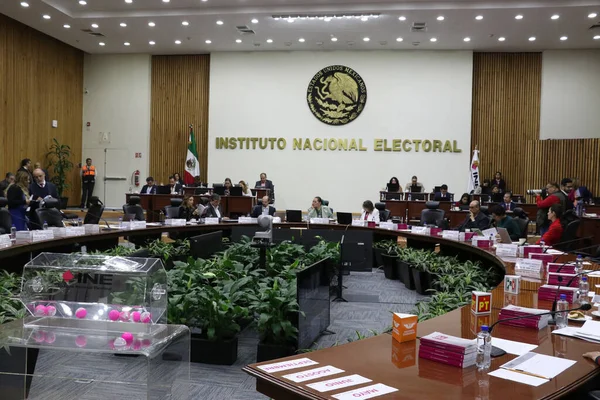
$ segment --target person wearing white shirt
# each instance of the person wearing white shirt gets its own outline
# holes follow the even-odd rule
[[[227,217],[223,217],[220,208],[220,204],[221,196],[215,193],[213,193],[210,198],[210,201],[203,213],[203,216],[207,218],[218,218],[224,220],[228,219]]]
[[[248,185],[244,182],[246,181],[241,180],[240,182],[239,180],[239,185],[242,189],[242,195],[245,196],[251,197],[253,196],[252,192],[248,187]]]
[[[360,219],[366,221],[370,221],[378,223],[380,222],[380,217],[379,210],[375,209],[373,204],[371,200],[368,200],[364,201],[362,206],[363,210]]]

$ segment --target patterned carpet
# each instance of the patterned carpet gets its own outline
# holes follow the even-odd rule
[[[237,362],[231,366],[219,366],[191,363],[190,381],[178,387],[178,392],[169,397],[157,392],[155,396],[146,397],[143,386],[135,383],[139,380],[147,380],[154,382],[173,372],[166,371],[154,371],[150,377],[144,377],[147,366],[143,358],[124,358],[107,355],[102,357],[82,356],[76,352],[63,352],[59,354],[40,351],[36,373],[52,370],[52,375],[60,374],[67,377],[71,371],[85,372],[88,377],[102,377],[121,382],[111,385],[78,381],[59,382],[55,379],[34,378],[32,384],[29,399],[50,400],[94,400],[186,398],[185,394],[189,393],[189,399],[216,400],[263,400],[268,398],[255,391],[255,380],[240,370],[242,367],[255,361],[258,338],[255,332],[247,328],[240,336]],[[391,326],[391,312],[409,312],[418,300],[424,297],[406,289],[402,283],[385,279],[382,272],[375,270],[371,273],[365,272],[354,272],[344,278],[344,284],[347,288],[343,295],[349,300],[362,298],[365,302],[331,302],[331,323],[329,330],[336,333],[320,337],[312,348],[323,348],[355,340],[358,333],[369,336],[374,332],[381,333]]]

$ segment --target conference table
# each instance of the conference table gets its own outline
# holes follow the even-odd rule
[[[598,345],[576,339],[551,334],[551,327],[540,330],[528,329],[500,325],[495,328],[493,336],[538,345],[534,352],[577,361],[574,365],[547,383],[534,387],[492,377],[478,371],[473,367],[462,369],[418,358],[419,340],[399,344],[388,333],[351,343],[289,357],[281,360],[308,358],[317,362],[322,366],[330,365],[344,370],[347,375],[357,374],[400,390],[377,398],[382,400],[403,399],[472,399],[476,397],[494,399],[555,399],[574,391],[598,377],[600,370],[591,362],[582,358],[582,353],[598,350]],[[550,309],[551,303],[537,300],[537,290],[545,278],[542,274],[539,278],[522,278],[520,294],[505,294],[501,282],[492,291],[492,314],[475,316],[467,306],[418,324],[417,335],[421,337],[435,331],[470,339],[475,337],[482,324],[489,325],[497,320],[499,309],[508,304],[537,308]],[[118,242],[119,238],[154,235],[164,232],[184,232],[198,234],[219,230],[228,231],[240,226],[257,227],[253,224],[221,223],[180,226],[151,225],[143,229],[125,230],[103,229],[97,234],[60,238],[28,244],[14,245],[0,250],[4,268],[17,265],[12,261],[19,256],[26,261],[39,252],[63,249],[76,244],[92,248],[95,243]],[[479,261],[486,267],[497,268],[508,274],[514,273],[514,259],[502,259],[494,254],[493,250],[478,248],[468,243],[403,231],[333,224],[311,224],[311,229],[370,231],[377,240],[403,237],[409,247],[436,249],[446,255],[459,254],[470,259]],[[330,395],[318,392],[301,383],[294,383],[282,377],[286,372],[268,374],[257,367],[271,362],[247,365],[243,370],[257,378],[256,387],[258,391],[276,400],[313,399],[333,399]],[[274,229],[306,229],[305,223],[283,223],[274,225]],[[508,354],[493,360],[491,371],[516,356]],[[590,277],[590,288],[600,283],[600,278]],[[574,259],[572,255],[559,256],[558,262]],[[318,382],[329,378],[321,378],[306,383]],[[593,264],[591,269],[600,269],[599,265]],[[340,389],[329,393],[336,394],[345,390]]]
[[[196,190],[200,189],[204,191],[210,195],[213,191],[213,187],[183,187],[183,194],[187,196],[195,195]],[[263,196],[270,196],[270,189],[259,188],[250,189],[256,198],[259,203]]]

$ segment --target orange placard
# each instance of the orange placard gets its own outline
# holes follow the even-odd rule
[[[417,328],[417,324],[418,320],[416,315],[397,313],[393,313],[392,330],[392,336],[396,341],[401,342],[405,342],[413,340],[416,340]]]

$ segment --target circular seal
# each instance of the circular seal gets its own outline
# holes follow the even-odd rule
[[[365,83],[359,74],[351,68],[341,65],[333,65],[322,69],[314,75],[309,84],[307,91],[307,103],[313,115],[320,121],[329,125],[345,125],[355,120],[362,112],[366,104],[367,96],[367,92]]]

